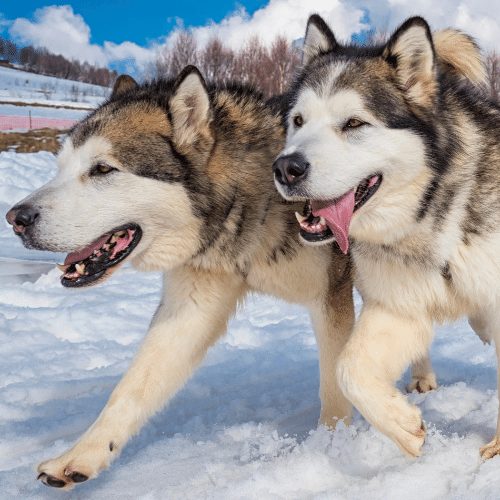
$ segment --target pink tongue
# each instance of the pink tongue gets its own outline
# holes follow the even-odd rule
[[[84,260],[92,255],[93,251],[102,247],[106,242],[109,238],[109,235],[104,235],[96,241],[87,247],[79,251],[68,254],[65,259],[64,265],[68,265]]]
[[[327,224],[334,235],[341,250],[344,254],[347,254],[349,247],[348,235],[350,222],[354,211],[355,201],[355,191],[351,190],[331,204],[326,206],[318,202],[312,202],[312,206],[313,216],[322,217],[326,220]]]

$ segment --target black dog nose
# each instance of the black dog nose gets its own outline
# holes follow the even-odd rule
[[[27,227],[32,225],[39,216],[39,212],[31,206],[27,205],[19,205],[11,209],[6,215],[7,222],[13,226],[15,232],[20,233],[24,232]]]
[[[302,155],[298,153],[295,153],[280,157],[274,162],[273,169],[276,180],[281,184],[290,186],[295,184],[306,177],[310,165]]]

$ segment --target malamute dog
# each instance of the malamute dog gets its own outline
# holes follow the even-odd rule
[[[59,172],[56,178],[11,209],[6,217],[27,247],[69,253],[62,267],[62,285],[69,287],[89,286],[107,277],[128,258],[140,269],[165,271],[164,294],[148,334],[133,363],[113,393],[98,419],[68,452],[38,466],[39,477],[46,485],[67,489],[100,473],[118,454],[145,421],[175,394],[202,360],[208,348],[225,332],[227,321],[248,292],[263,292],[309,307],[319,347],[320,369],[321,423],[333,427],[337,419],[349,417],[351,406],[337,387],[334,364],[351,331],[354,319],[349,258],[332,245],[306,249],[296,235],[295,207],[282,199],[273,185],[272,163],[284,144],[284,125],[279,109],[251,90],[234,86],[218,89],[207,85],[195,67],[187,67],[175,81],[160,81],[139,86],[129,77],[120,77],[109,101],[77,125],[66,140],[58,157]]]
[[[365,48],[340,45],[321,17],[311,16],[307,27],[303,70],[292,91],[286,146],[274,165],[276,185],[287,200],[308,200],[311,215],[300,221],[302,237],[311,244],[335,238],[344,253],[351,249],[355,281],[364,301],[361,315],[337,365],[337,379],[344,394],[371,423],[391,438],[411,456],[418,456],[426,436],[419,409],[409,404],[394,384],[409,363],[424,358],[433,336],[433,323],[468,316],[472,327],[484,341],[494,340],[500,358],[500,114],[498,105],[488,101],[475,83],[482,81],[484,72],[474,41],[452,29],[432,35],[427,22],[419,17],[409,19],[382,46]],[[500,453],[500,422],[494,439],[481,449],[483,459]]]

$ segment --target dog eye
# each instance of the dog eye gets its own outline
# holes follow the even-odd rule
[[[345,129],[351,129],[358,128],[362,126],[367,124],[367,123],[355,118],[351,118],[345,123],[344,128]]]
[[[106,175],[114,171],[117,171],[117,169],[105,164],[95,164],[90,171],[90,176],[99,176]]]
[[[298,114],[293,117],[293,123],[296,128],[299,128],[303,126],[303,122],[304,122],[303,118],[301,114]]]

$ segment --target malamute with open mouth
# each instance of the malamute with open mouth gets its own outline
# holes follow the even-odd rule
[[[286,146],[274,165],[276,186],[287,200],[308,200],[306,213],[300,220],[302,238],[311,245],[336,239],[343,253],[351,247],[356,285],[364,299],[363,311],[337,365],[338,383],[346,396],[372,424],[389,436],[409,455],[419,455],[426,434],[419,409],[409,404],[394,384],[409,363],[424,358],[432,338],[433,323],[457,319],[465,314],[481,339],[494,340],[500,358],[500,114],[498,105],[488,101],[477,85],[485,76],[475,43],[465,35],[450,29],[433,35],[424,19],[415,16],[404,23],[385,44],[375,47],[343,46],[319,16],[311,16],[306,32],[304,67],[292,91]],[[480,450],[485,459],[500,453],[500,420],[493,440]]]
[[[334,364],[351,331],[354,319],[349,258],[335,247],[305,248],[297,238],[293,205],[285,202],[273,187],[272,162],[284,144],[284,128],[280,110],[249,89],[232,86],[221,88],[207,86],[196,68],[189,67],[174,81],[138,85],[129,77],[120,77],[111,99],[73,129],[58,156],[59,171],[56,178],[11,209],[6,217],[27,247],[68,253],[62,268],[62,285],[73,288],[93,285],[109,276],[128,258],[138,269],[165,271],[164,294],[148,334],[133,363],[113,393],[98,419],[69,451],[38,466],[39,477],[46,485],[66,489],[95,476],[115,459],[134,433],[181,388],[210,347],[225,331],[227,322],[238,304],[250,291],[261,291],[309,307],[319,347],[320,369],[321,423],[333,427],[338,419],[349,417],[351,406],[337,387]]]

